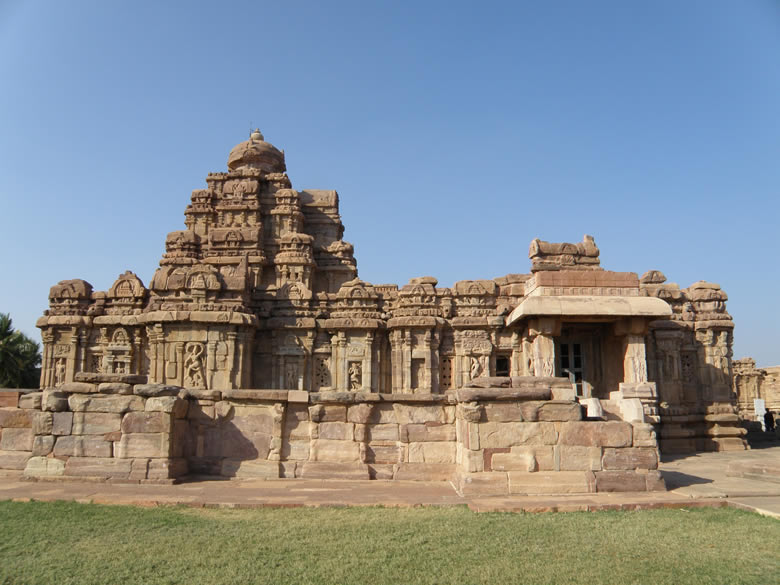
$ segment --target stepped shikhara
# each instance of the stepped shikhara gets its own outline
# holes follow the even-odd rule
[[[420,478],[459,472],[459,485],[508,481],[507,472],[590,473],[595,485],[614,485],[614,474],[631,472],[630,485],[657,465],[656,445],[667,451],[744,448],[731,386],[732,322],[725,308],[726,295],[719,286],[701,281],[683,290],[655,270],[644,274],[604,271],[592,236],[576,244],[533,241],[530,248],[531,272],[486,280],[465,280],[443,289],[432,276],[415,278],[402,287],[359,281],[352,245],[344,241],[336,191],[292,189],[283,154],[257,131],[230,152],[227,172],[208,174],[205,189],[195,190],[185,211],[185,229],[168,234],[161,263],[147,288],[132,272],[124,272],[107,292],[97,292],[84,280],[63,281],[51,288],[49,309],[39,322],[44,342],[40,400],[26,403],[30,408],[98,409],[82,401],[82,394],[124,392],[154,400],[158,393],[190,404],[167,412],[170,445],[164,456],[177,461],[175,469],[227,474],[250,461],[271,464],[270,476],[299,476],[305,469],[326,475],[357,469],[373,477],[397,477],[401,470],[418,469]],[[271,422],[237,424],[254,408]],[[109,457],[130,457],[118,437]],[[42,457],[56,458],[56,446]]]

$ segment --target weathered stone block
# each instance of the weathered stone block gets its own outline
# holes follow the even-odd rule
[[[98,412],[123,414],[130,411],[140,411],[144,410],[144,400],[137,396],[109,395],[111,396],[93,395],[85,395],[73,394],[68,399],[68,403],[72,412]]]
[[[68,399],[67,395],[57,390],[48,389],[43,391],[42,398],[41,408],[46,411],[59,412],[68,410]]]
[[[231,424],[244,433],[255,433],[257,432],[269,434],[273,434],[274,430],[274,420],[268,409],[256,409],[254,415],[250,416],[234,416],[230,421]]]
[[[112,457],[113,451],[113,443],[101,437],[93,436],[68,435],[58,437],[55,443],[53,451],[55,456],[95,457],[102,458],[108,458]]]
[[[538,413],[540,406],[545,403],[542,401],[529,401],[525,402],[521,402],[519,405],[522,416],[524,421],[530,422],[534,422],[538,421]]]
[[[184,401],[175,396],[154,396],[146,399],[144,407],[139,409],[132,409],[135,410],[143,410],[147,412],[158,412],[173,413],[177,409],[177,405],[183,403]],[[136,397],[133,398],[143,401],[143,399]]]
[[[398,465],[394,478],[395,480],[418,481],[445,481],[450,479],[453,475],[455,471],[455,464],[429,463],[413,463],[405,462]]]
[[[58,389],[62,392],[70,394],[92,394],[98,392],[98,385],[93,383],[81,382],[64,382]]]
[[[172,385],[158,384],[138,384],[133,387],[133,394],[139,396],[148,397],[177,396],[182,389],[181,387]]]
[[[101,435],[114,432],[120,430],[122,415],[113,413],[85,412],[77,412],[73,414],[72,435]]]
[[[235,406],[228,401],[222,400],[215,403],[214,407],[215,411],[215,416],[219,419],[228,419],[235,415]]]
[[[371,404],[357,404],[355,405],[350,405],[347,409],[347,421],[362,424],[366,424],[370,422],[375,405]]]
[[[170,433],[172,428],[172,420],[169,414],[161,412],[128,412],[121,420],[121,433]]]
[[[21,451],[4,451],[0,450],[0,469],[11,470],[23,470],[31,456],[31,452]]]
[[[567,402],[549,401],[541,405],[538,410],[538,421],[580,421],[582,418],[582,409],[578,402]]]
[[[483,409],[482,420],[489,422],[521,422],[524,420],[520,403],[514,402],[491,402],[483,404]]]
[[[604,449],[603,464],[603,470],[633,470],[638,469],[653,470],[658,468],[658,457],[655,449],[649,448],[633,448],[619,448],[621,449],[609,448]]]
[[[31,428],[32,424],[31,415],[32,411],[24,410],[17,408],[0,408],[0,429],[5,428]]]
[[[401,449],[397,446],[381,446],[369,445],[366,449],[366,462],[371,463],[389,464],[401,462]]]
[[[5,408],[21,408],[20,403],[21,397],[24,395],[20,392],[16,391],[11,391],[4,389],[0,389],[0,407]]]
[[[607,447],[626,447],[632,445],[632,427],[630,423],[617,421],[599,422],[584,421],[580,422],[562,422],[560,441],[561,445],[573,445]]]
[[[411,404],[393,403],[392,407],[395,412],[395,420],[384,420],[376,422],[397,422],[401,424],[435,422],[447,422],[447,417],[443,406],[437,405],[426,406],[415,404]]]
[[[0,450],[9,451],[31,451],[33,446],[34,434],[32,428],[4,428],[0,440]]]
[[[29,409],[40,410],[42,402],[43,392],[32,392],[28,393],[19,395],[18,404],[19,409]]]
[[[295,419],[286,418],[283,433],[285,437],[291,440],[307,440],[311,438],[312,426],[316,423],[311,423],[307,421],[303,421]]]
[[[53,425],[53,413],[47,412],[31,411],[32,428],[35,435],[49,435],[52,433]]]
[[[98,392],[104,394],[108,394],[131,395],[133,392],[133,388],[131,384],[119,382],[105,382],[98,384]]]
[[[602,447],[597,447],[570,445],[556,445],[555,452],[558,465],[557,470],[564,471],[597,471],[602,469]]]
[[[322,439],[339,440],[351,441],[354,439],[355,431],[355,427],[354,423],[333,422],[323,422],[317,425],[317,430],[318,438]]]
[[[519,454],[528,453],[533,454],[537,465],[537,471],[552,471],[557,470],[554,454],[554,446],[515,446],[511,448],[510,454]]]
[[[640,474],[633,471],[600,471],[595,472],[597,492],[619,492],[646,491],[647,487],[647,483],[646,474]]]
[[[365,426],[366,433],[367,437],[363,440],[374,441],[399,441],[399,425],[390,423],[388,424],[374,424]]]
[[[135,433],[131,434],[123,434],[121,439],[117,445],[115,456],[121,459],[144,458],[156,458],[169,457],[171,452],[170,437],[170,433]]]
[[[99,458],[101,457],[70,457],[65,464],[65,476],[92,477],[122,479],[128,479],[132,468],[133,459]]]
[[[434,442],[426,443],[410,443],[408,447],[408,462],[413,463],[455,463],[456,451],[456,443]]]
[[[310,453],[310,444],[308,440],[306,441],[284,441],[282,445],[281,454],[282,459],[304,461],[309,459]]]
[[[509,448],[503,448],[499,450],[487,449],[483,450],[484,456],[484,464],[483,469],[486,471],[517,471],[534,472],[538,470],[537,463],[534,454],[529,452],[523,453],[516,452],[512,453]]]
[[[353,479],[358,480],[369,479],[370,477],[367,465],[353,462],[313,462],[309,461],[302,464],[300,468],[300,477],[311,479]]]
[[[51,453],[53,449],[56,437],[52,435],[42,435],[38,436],[35,436],[33,443],[32,454],[34,456],[45,456]]]
[[[321,439],[311,441],[311,450],[310,455],[312,461],[353,462],[360,462],[360,451],[358,443],[350,441],[340,441]]]
[[[53,414],[52,435],[70,435],[72,430],[73,413],[71,412],[54,412]]]
[[[224,428],[218,438],[219,443],[218,448],[219,454],[223,457],[242,459],[263,459],[267,458],[270,451],[273,439],[270,434],[255,432],[249,432],[245,433],[234,427],[229,426]]]
[[[226,459],[222,461],[221,471],[221,475],[227,477],[252,478],[280,478],[280,461],[253,460]]]
[[[177,478],[187,474],[188,470],[188,465],[186,460],[182,458],[173,458],[169,459],[149,459],[148,463],[147,478],[151,480],[168,479]]]
[[[655,447],[657,446],[655,429],[651,424],[635,423],[633,426],[633,447]]]
[[[465,496],[488,495],[500,495],[507,494],[508,490],[508,474],[504,472],[494,472],[474,473],[462,475],[457,478],[457,484],[461,493]]]
[[[584,471],[537,472],[533,473],[517,472],[508,472],[509,484],[509,493],[514,494],[559,494],[582,493],[592,493],[596,491],[595,483],[592,472]]]
[[[197,401],[185,401],[188,405],[187,418],[195,423],[208,425],[214,423],[216,416],[214,404],[211,405],[201,404]]]
[[[456,441],[456,430],[454,424],[434,423],[419,423],[415,424],[399,425],[399,437],[402,442]]]
[[[662,475],[659,471],[655,471],[651,470],[645,474],[646,483],[646,487],[647,491],[666,491],[666,487],[665,482]]]
[[[479,448],[509,447],[517,445],[552,445],[556,443],[557,435],[553,422],[528,423],[524,422],[514,423],[488,423],[479,424]]]
[[[332,405],[318,404],[308,408],[309,416],[310,420],[314,422],[346,422],[347,410],[346,405]]]
[[[63,460],[41,456],[33,456],[28,460],[24,470],[23,475],[27,477],[54,477],[64,475],[65,467],[65,463]]]

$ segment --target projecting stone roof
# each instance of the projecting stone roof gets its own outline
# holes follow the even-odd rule
[[[227,166],[232,171],[242,168],[255,168],[267,172],[286,172],[284,154],[273,145],[265,141],[261,132],[256,129],[250,136],[249,140],[240,143],[233,148],[229,155]]]

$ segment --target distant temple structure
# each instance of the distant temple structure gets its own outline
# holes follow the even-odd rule
[[[286,173],[284,154],[256,132],[230,152],[227,172],[209,173],[206,188],[194,191],[185,212],[185,229],[168,234],[160,265],[147,288],[133,272],[124,272],[107,292],[95,292],[85,280],[62,281],[50,289],[50,308],[38,322],[44,341],[41,400],[123,392],[142,396],[175,395],[190,406],[172,418],[166,456],[177,471],[231,475],[249,462],[272,476],[336,476],[359,469],[366,477],[448,477],[455,473],[463,490],[484,481],[498,492],[512,491],[507,472],[587,474],[583,492],[615,483],[615,473],[631,473],[627,489],[652,489],[647,474],[657,467],[657,447],[667,452],[745,448],[732,389],[732,317],[726,311],[726,295],[716,283],[698,282],[683,290],[655,270],[644,274],[604,271],[591,235],[579,243],[530,242],[531,273],[511,274],[490,280],[460,280],[451,289],[424,275],[401,287],[359,280],[352,245],[344,241],[336,191],[294,190]],[[270,423],[240,422],[249,409],[270,413]],[[119,438],[109,457],[122,457]]]

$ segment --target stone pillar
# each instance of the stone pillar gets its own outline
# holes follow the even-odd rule
[[[331,336],[331,356],[329,361],[330,377],[330,386],[335,390],[339,389],[339,369],[338,365],[339,361],[339,348],[338,339],[339,341],[338,333]]]
[[[391,354],[391,392],[395,393],[400,391],[402,387],[401,362],[402,358],[401,344],[402,332],[399,330],[394,330],[390,332]]]
[[[349,366],[347,356],[347,341],[345,331],[340,331],[338,335],[339,337],[338,341],[339,351],[339,362],[338,366],[339,372],[339,385],[338,389],[342,391],[350,391],[349,376],[349,371],[348,373]]]
[[[224,374],[225,382],[230,390],[235,387],[235,380],[236,376],[239,372],[236,371],[236,341],[237,335],[235,331],[229,331],[226,333],[228,352],[226,364],[227,370]]]
[[[374,337],[372,332],[367,332],[365,338],[365,350],[362,368],[362,392],[371,392],[372,390],[373,354],[373,341]]]
[[[134,365],[129,373],[134,374],[141,374],[143,371],[143,342],[140,330],[136,329],[133,334],[133,356]]]
[[[512,339],[511,343],[512,349],[510,364],[510,376],[519,376],[524,375],[522,360],[522,338],[518,330],[512,332]]]
[[[216,369],[216,346],[217,342],[214,340],[206,342],[206,360],[207,364],[206,369],[207,371],[205,377],[204,383],[207,389],[213,388],[214,378],[214,373]]]
[[[82,372],[86,372],[86,359],[87,355],[88,333],[86,330],[82,329],[79,334],[79,361],[78,371]]]
[[[44,346],[42,360],[41,377],[39,385],[43,389],[53,386],[51,381],[53,368],[52,364],[54,335],[49,331],[44,331],[42,334],[42,340]]]
[[[176,342],[177,369],[177,385],[184,387],[184,342]]]
[[[429,384],[430,392],[435,394],[440,392],[440,355],[439,350],[440,344],[439,340],[440,332],[437,328],[433,333],[430,343],[430,366],[429,370],[430,374]]]
[[[412,377],[411,373],[412,353],[412,331],[405,331],[406,334],[403,340],[402,345],[403,349],[402,354],[402,391],[411,391],[411,385]]]
[[[77,368],[78,340],[79,342],[77,328],[74,327],[71,332],[69,355],[66,364],[66,369],[65,382],[74,381],[74,376]]]

